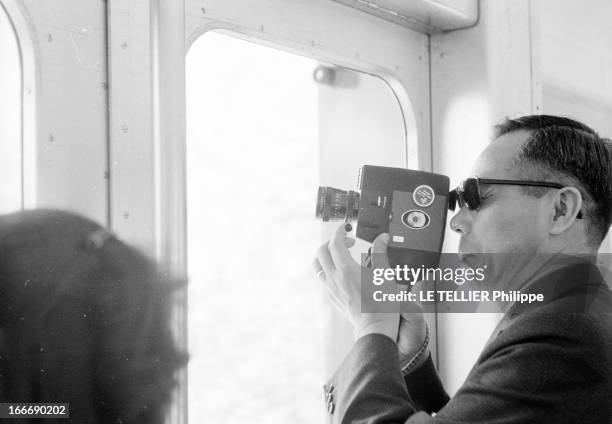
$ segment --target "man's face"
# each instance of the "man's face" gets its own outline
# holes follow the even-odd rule
[[[547,231],[541,202],[538,198],[524,194],[520,187],[507,185],[481,185],[482,202],[479,210],[469,210],[466,205],[451,219],[451,228],[461,235],[459,253],[468,263],[473,264],[480,262],[481,254],[496,253],[529,255],[535,253],[547,235]],[[530,179],[518,174],[512,166],[515,159],[529,134],[527,131],[515,131],[504,135],[496,139],[480,154],[472,170],[472,176],[476,175],[481,178],[504,179]],[[513,255],[500,255],[509,257]]]

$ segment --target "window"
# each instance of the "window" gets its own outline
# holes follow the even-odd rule
[[[200,37],[188,52],[186,64],[188,269],[190,281],[188,294],[189,364],[189,420],[195,422],[323,423],[325,413],[321,387],[352,336],[340,319],[333,314],[310,264],[322,239],[336,226],[318,223],[314,217],[316,191],[319,183],[354,189],[359,167],[365,163],[406,166],[406,142],[404,120],[393,92],[381,78],[331,66],[323,66],[334,75],[333,83],[324,79],[316,83],[312,74],[321,66],[313,60],[213,32]]]

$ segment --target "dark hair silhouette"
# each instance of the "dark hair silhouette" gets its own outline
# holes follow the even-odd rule
[[[185,364],[187,355],[177,350],[169,325],[169,312],[173,292],[177,285],[162,275],[152,261],[114,237],[94,222],[70,213],[47,210],[17,212],[0,218],[0,402],[69,402],[71,421],[89,423],[162,423],[175,385],[175,371]]]
[[[508,119],[496,126],[496,135],[500,136],[507,133],[519,130],[525,130],[531,132],[516,161],[521,173],[527,174],[531,179],[543,179],[557,176],[576,186],[582,192],[585,214],[588,224],[587,230],[594,245],[599,245],[603,241],[612,221],[612,143],[607,139],[601,137],[591,128],[570,118],[548,115],[531,115],[512,119]],[[525,192],[538,196],[546,191],[526,187]]]

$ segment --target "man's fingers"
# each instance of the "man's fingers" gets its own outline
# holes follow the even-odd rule
[[[336,231],[329,243],[329,251],[337,269],[348,265],[354,261],[348,248],[347,244],[354,244],[354,242],[347,241],[347,232],[343,223]]]
[[[324,243],[318,248],[317,253],[316,260],[318,260],[323,269],[327,269],[334,270],[334,264],[331,256],[329,250],[328,243]]]
[[[317,257],[313,262],[313,266],[318,278],[325,285],[325,290],[333,305],[346,317],[346,313],[345,306],[342,301],[344,297],[333,276],[334,268],[333,262],[329,253],[327,243],[326,243],[320,247]]]
[[[355,245],[356,241],[355,239],[348,236],[345,239],[345,244],[347,248],[351,248],[352,247]]]
[[[325,281],[326,276],[322,266],[320,263],[318,258],[313,259],[313,268],[317,276],[321,281]]]
[[[372,252],[372,264],[374,269],[383,268],[388,268],[390,267],[388,258],[387,253],[387,249],[390,238],[389,234],[385,233],[380,233],[373,242],[371,250]]]

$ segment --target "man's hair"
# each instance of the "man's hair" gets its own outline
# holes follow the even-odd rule
[[[529,131],[530,133],[515,162],[516,169],[528,178],[561,183],[574,186],[581,192],[583,199],[583,213],[587,223],[587,237],[592,245],[599,246],[605,237],[612,221],[612,144],[609,139],[602,138],[590,127],[569,118],[549,115],[530,115],[504,121],[496,126],[496,138],[504,134],[521,130]],[[526,193],[540,197],[546,191],[541,189],[525,188]]]

